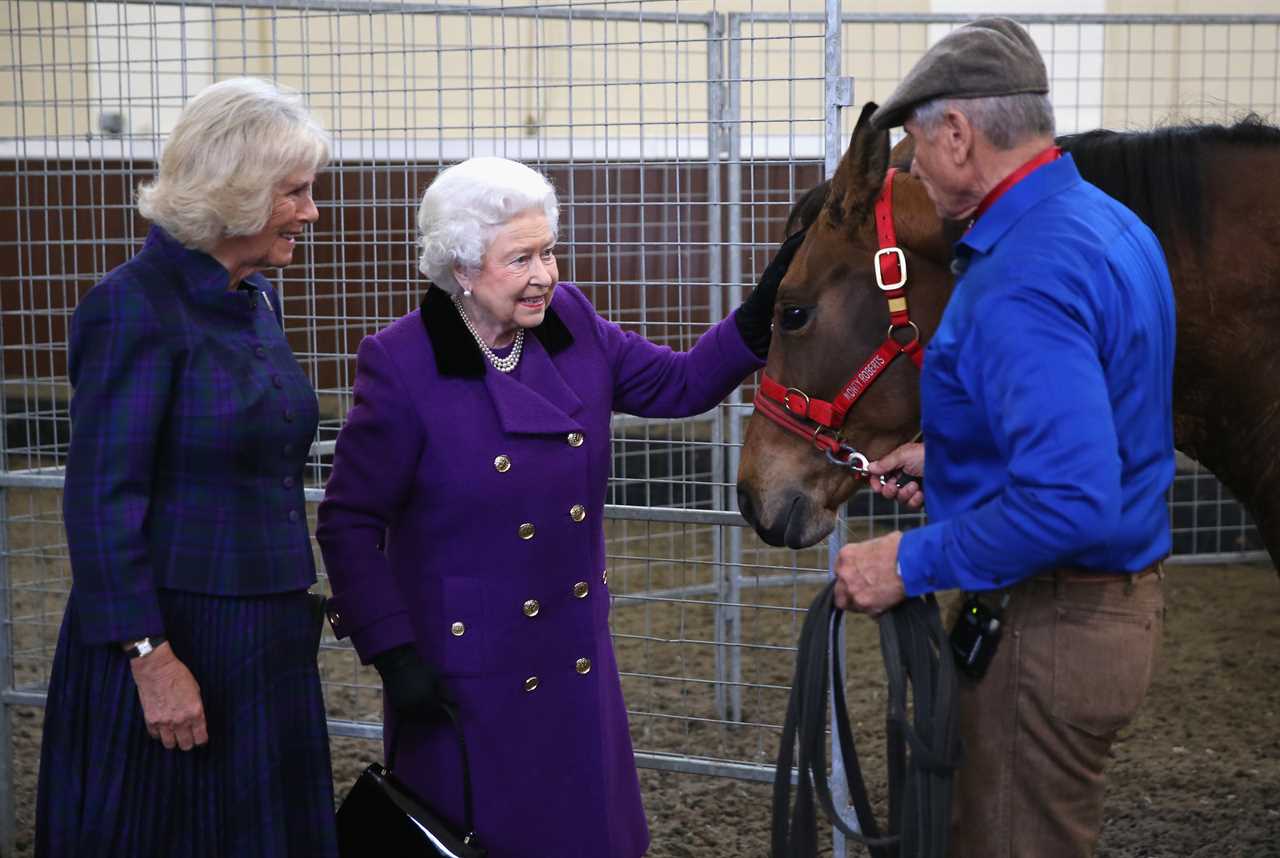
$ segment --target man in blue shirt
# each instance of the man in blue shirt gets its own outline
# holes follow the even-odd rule
[[[1172,287],[1159,241],[1133,213],[1081,178],[1072,160],[1056,149],[1044,62],[1025,29],[998,17],[959,28],[931,48],[871,120],[880,129],[903,123],[916,144],[911,172],[923,181],[941,217],[971,224],[955,247],[957,283],[938,330],[928,344],[921,381],[923,444],[906,445],[874,464],[873,472],[922,474],[928,449],[928,526],[844,547],[838,560],[836,600],[844,608],[877,615],[909,596],[950,589],[967,590],[999,617],[1004,635],[984,676],[961,687],[961,728],[967,755],[958,776],[952,835],[952,858],[1090,856],[1101,827],[1105,761],[1117,732],[1131,721],[1148,688],[1162,626],[1161,561],[1171,549],[1165,496],[1174,474],[1171,402],[1175,323]],[[923,500],[913,483],[900,490],[891,478],[882,491],[914,506]]]

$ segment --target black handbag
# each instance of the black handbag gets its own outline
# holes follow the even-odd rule
[[[464,736],[454,706],[445,705],[441,708],[447,713],[457,737],[461,753],[465,824],[461,832],[429,807],[393,774],[398,736],[392,735],[386,767],[378,763],[370,764],[357,780],[337,811],[337,831],[340,858],[368,858],[373,855],[391,858],[416,858],[420,856],[444,858],[484,858],[487,853],[479,844],[475,833],[470,771]]]

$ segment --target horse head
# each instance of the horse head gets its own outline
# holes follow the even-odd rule
[[[877,273],[879,242],[874,213],[890,164],[909,158],[908,141],[891,153],[888,132],[873,130],[869,120],[876,104],[865,105],[841,162],[823,194],[821,185],[800,202],[791,217],[809,229],[779,288],[764,385],[787,392],[774,399],[798,419],[789,429],[764,414],[760,397],[748,427],[738,478],[739,509],[768,544],[800,548],[815,544],[833,529],[837,509],[860,485],[861,476],[853,469],[833,463],[830,449],[837,443],[836,461],[858,451],[873,460],[912,438],[918,430],[920,415],[917,366],[907,358],[891,360],[859,394],[840,422],[826,426],[804,419],[810,400],[836,401],[867,368],[888,337],[902,344],[918,337],[922,345],[936,329],[951,288],[949,265],[954,228],[939,218],[921,182],[903,170],[892,177],[892,223],[905,260],[905,293],[910,323],[891,328],[890,305]],[[811,424],[815,434],[807,440],[801,430]]]

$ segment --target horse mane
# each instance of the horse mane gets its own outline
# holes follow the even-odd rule
[[[1083,177],[1134,211],[1168,247],[1168,239],[1184,237],[1202,248],[1206,244],[1208,223],[1204,217],[1206,191],[1203,168],[1209,157],[1208,148],[1216,146],[1280,146],[1280,130],[1253,112],[1231,125],[1213,124],[1192,124],[1164,127],[1142,132],[1121,132],[1098,130],[1060,137],[1057,143],[1073,156]]]
[[[1169,246],[1167,239],[1184,236],[1203,248],[1208,224],[1202,216],[1205,197],[1203,167],[1208,156],[1206,149],[1215,146],[1280,146],[1280,127],[1272,125],[1254,112],[1231,124],[1189,124],[1138,132],[1092,131],[1058,137],[1059,146],[1072,155],[1083,176],[1132,210]],[[793,207],[784,226],[787,235],[816,221],[829,191],[830,181],[824,181],[803,194]],[[909,170],[909,161],[896,166]]]

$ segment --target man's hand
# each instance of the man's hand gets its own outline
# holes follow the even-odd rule
[[[873,476],[869,481],[872,490],[911,509],[918,509],[924,504],[924,495],[921,484],[924,478],[925,460],[925,449],[923,444],[914,442],[900,446],[879,459],[868,464],[868,470]],[[904,477],[888,476],[901,471]],[[912,481],[908,481],[908,477],[917,477]]]
[[[184,752],[208,742],[208,733],[199,686],[189,669],[180,661],[166,641],[147,655],[131,659],[130,665],[149,734],[162,742],[166,749],[180,748]]]
[[[836,565],[837,581],[834,590],[835,604],[842,609],[860,612],[875,617],[904,600],[905,593],[902,581],[897,572],[898,547],[902,536],[901,532],[896,531],[890,534],[863,542],[846,545],[840,550]]]

